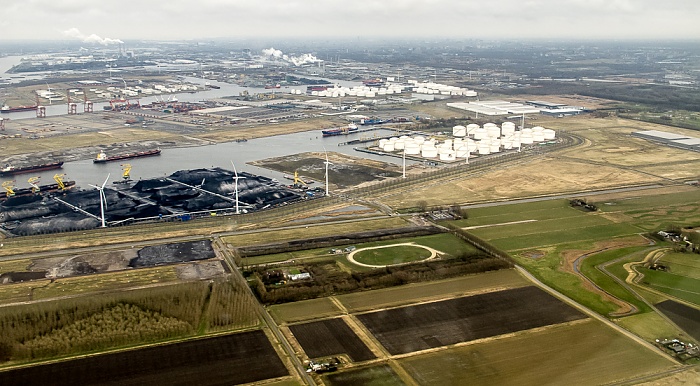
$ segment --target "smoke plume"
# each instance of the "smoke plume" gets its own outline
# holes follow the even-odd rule
[[[297,56],[289,56],[283,53],[281,50],[276,49],[272,48],[262,50],[263,59],[268,60],[284,61],[295,66],[300,66],[306,64],[316,63],[322,61],[313,55],[308,53]]]
[[[77,28],[71,28],[71,29],[64,31],[63,34],[69,37],[75,38],[80,40],[86,43],[95,43],[103,45],[118,44],[123,44],[124,42],[119,39],[103,38],[95,34],[87,35],[82,34]]]

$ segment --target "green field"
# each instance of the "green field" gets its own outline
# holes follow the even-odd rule
[[[600,385],[671,369],[676,363],[644,347],[596,321],[588,319],[584,322],[554,326],[540,330],[444,350],[400,359],[399,362],[419,385]]]
[[[639,336],[648,342],[652,342],[656,339],[663,338],[680,338],[682,332],[672,325],[664,318],[658,314],[653,312],[646,312],[648,313],[634,315],[618,319],[615,322],[624,328]]]
[[[359,249],[362,248],[391,245],[401,243],[406,243],[411,242],[433,248],[437,250],[445,253],[449,256],[457,256],[463,253],[474,253],[479,251],[476,248],[451,234],[444,233],[433,235],[374,242],[351,245]],[[331,248],[325,247],[298,251],[281,253],[250,257],[243,259],[243,263],[247,265],[263,264],[295,260],[303,260],[307,259],[311,261],[330,259],[337,259],[340,263],[345,262],[350,269],[357,270],[363,270],[356,265],[350,263],[345,259],[345,255],[333,255],[329,254]],[[336,249],[343,249],[350,246],[350,244],[335,246]],[[411,249],[422,253],[427,252],[425,249],[411,248]]]
[[[638,268],[638,271],[644,276],[640,284],[646,285],[655,290],[692,303],[700,307],[700,279],[693,278],[668,272],[651,270],[644,268]]]
[[[432,253],[428,250],[420,247],[404,245],[397,245],[380,248],[361,250],[355,253],[353,257],[357,262],[365,264],[377,266],[392,265],[413,262],[428,259]]]
[[[417,283],[396,287],[378,290],[341,295],[336,297],[349,312],[359,312],[379,308],[392,307],[424,301],[440,299],[446,297],[462,296],[485,291],[526,286],[531,284],[513,269],[488,272],[434,282]]]
[[[27,271],[27,269],[32,262],[30,259],[19,259],[15,260],[8,260],[0,261],[0,274],[11,272],[16,272]]]
[[[330,298],[326,297],[276,305],[272,305],[268,309],[271,315],[278,324],[289,323],[312,319],[323,318],[333,316],[342,315],[343,313]]]
[[[661,258],[659,262],[667,266],[670,273],[674,273],[696,279],[700,279],[700,254],[685,253],[667,252]]]

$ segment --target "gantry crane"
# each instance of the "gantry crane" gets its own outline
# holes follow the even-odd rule
[[[40,191],[40,187],[38,184],[40,177],[30,177],[28,180],[28,182],[32,188],[32,193],[37,193]]]
[[[13,181],[6,181],[2,183],[2,187],[6,190],[6,197],[10,197],[15,195],[14,186],[15,180],[11,180]]]

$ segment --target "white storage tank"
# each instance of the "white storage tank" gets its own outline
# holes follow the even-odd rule
[[[418,144],[414,143],[406,143],[405,146],[405,151],[407,155],[416,155],[420,154],[420,147]]]
[[[532,128],[532,132],[534,133],[536,132],[540,132],[544,131],[544,128],[540,126],[536,126]]]
[[[453,148],[453,140],[451,139],[446,139],[443,144],[446,147]]]
[[[487,129],[482,127],[480,127],[474,131],[474,139],[477,140],[481,140],[487,138]]]
[[[448,152],[440,153],[439,158],[440,160],[445,161],[454,161],[455,159],[455,152],[451,150]]]
[[[490,154],[491,153],[495,153],[500,152],[500,144],[498,143],[491,143],[489,147]]]
[[[533,141],[536,142],[542,142],[545,140],[543,132],[534,132],[533,135]]]
[[[534,143],[534,139],[532,134],[528,133],[523,133],[520,138],[520,141],[523,145],[532,144]]]
[[[389,141],[384,144],[383,149],[384,151],[389,152],[395,151],[395,142],[394,142]]]
[[[467,145],[464,145],[455,150],[455,157],[460,158],[466,158],[469,153],[470,153],[469,148]]]
[[[481,144],[478,148],[478,154],[482,155],[486,155],[490,154],[490,146],[487,144]]]
[[[487,129],[490,127],[499,127],[494,123],[488,122],[490,123],[485,123],[483,127]]]
[[[421,153],[422,157],[427,158],[436,158],[438,155],[438,149],[432,146],[424,146],[421,151]]]
[[[502,142],[503,147],[505,150],[509,150],[513,148],[513,141],[511,140],[506,140]]]
[[[468,124],[467,127],[467,135],[472,135],[479,127],[479,125],[477,124]]]
[[[453,127],[453,136],[458,137],[465,137],[467,134],[467,129],[466,127],[461,125],[458,125]]]
[[[405,141],[403,140],[398,140],[394,142],[395,149],[398,150],[403,150],[405,147]]]
[[[551,140],[555,139],[556,135],[555,131],[551,129],[546,129],[544,130],[543,131],[544,139],[547,140]]]
[[[419,145],[420,145],[425,142],[425,137],[418,135],[413,138],[415,143]]]
[[[501,131],[499,127],[497,126],[490,126],[486,128],[487,132],[487,136],[490,138],[497,138],[501,136]]]

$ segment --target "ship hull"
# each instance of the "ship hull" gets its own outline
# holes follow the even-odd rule
[[[130,159],[143,157],[154,156],[160,155],[161,151],[160,148],[156,150],[152,150],[140,152],[111,156],[104,159],[94,159],[92,163],[103,163],[120,160]]]
[[[63,162],[58,162],[54,163],[33,166],[20,168],[16,168],[8,170],[0,170],[0,176],[8,176],[12,175],[28,173],[47,170],[57,169],[62,168]]]
[[[4,108],[0,109],[0,113],[4,113],[19,112],[35,110],[39,107],[35,105],[36,106],[24,106],[14,107]]]

